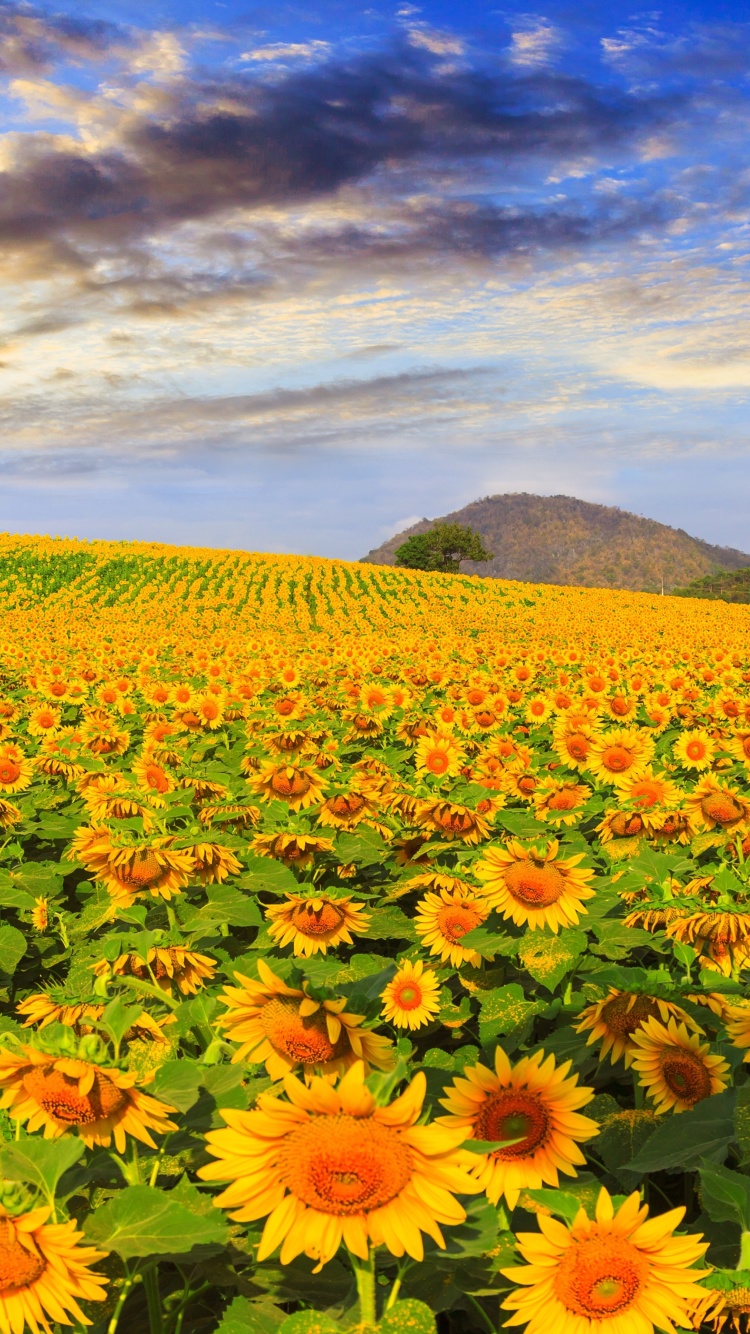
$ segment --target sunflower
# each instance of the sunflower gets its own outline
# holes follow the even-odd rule
[[[750,913],[740,911],[704,910],[675,920],[667,925],[666,932],[667,936],[690,945],[697,952],[702,967],[722,973],[726,977],[733,977],[750,963]]]
[[[191,703],[191,710],[199,717],[201,726],[213,730],[217,729],[223,724],[226,705],[225,700],[210,693],[203,693],[194,697]]]
[[[563,715],[553,730],[553,748],[561,764],[568,768],[582,771],[588,769],[589,759],[595,743],[595,734],[593,726],[587,723],[578,721],[574,724]]]
[[[682,790],[674,783],[662,774],[655,774],[651,769],[647,769],[638,776],[624,780],[619,786],[619,794],[624,804],[631,806],[641,812],[651,811],[655,808],[669,806],[678,806],[683,795]]]
[[[428,892],[417,906],[417,915],[414,921],[414,927],[423,945],[429,947],[430,953],[457,967],[465,963],[479,967],[482,957],[474,950],[464,947],[461,942],[463,937],[486,920],[490,910],[485,901],[472,891],[470,886],[459,883],[459,888],[440,887],[436,892]],[[427,876],[414,879],[435,881],[436,877]],[[454,878],[437,876],[438,880]]]
[[[716,753],[716,745],[707,732],[702,729],[691,729],[683,732],[673,746],[673,756],[683,768],[694,770],[704,770],[710,766]]]
[[[439,981],[434,971],[425,968],[421,960],[414,963],[404,959],[393,978],[386,986],[380,997],[383,1002],[381,1014],[398,1027],[414,1030],[428,1024],[439,1011],[441,1003],[439,997]]]
[[[352,1254],[366,1260],[370,1246],[384,1245],[393,1255],[423,1260],[422,1231],[444,1249],[440,1224],[461,1224],[467,1215],[453,1194],[475,1194],[480,1189],[463,1168],[459,1147],[464,1133],[435,1125],[417,1125],[426,1091],[426,1078],[420,1071],[396,1101],[379,1108],[364,1084],[364,1067],[358,1062],[335,1087],[318,1078],[307,1086],[289,1075],[284,1082],[288,1103],[262,1093],[253,1111],[222,1110],[227,1127],[206,1135],[208,1151],[218,1160],[198,1170],[203,1180],[231,1183],[214,1201],[239,1222],[252,1222],[268,1215],[258,1251],[258,1261],[266,1260],[281,1244],[280,1261],[285,1265],[303,1252],[323,1265],[334,1257],[342,1242]]]
[[[95,823],[111,820],[139,818],[143,820],[144,831],[148,831],[154,825],[150,810],[138,799],[138,795],[128,791],[123,775],[101,773],[92,777],[83,790],[82,795],[89,819]]]
[[[258,823],[260,816],[260,811],[258,807],[244,803],[218,803],[204,806],[199,810],[198,817],[200,823],[210,828],[215,824],[221,829],[232,828],[236,830],[243,830]]]
[[[729,1290],[717,1289],[705,1289],[702,1300],[693,1313],[691,1329],[702,1330],[708,1326],[715,1334],[721,1334],[728,1327],[732,1334],[747,1334],[750,1327],[750,1288],[744,1285],[739,1285]]]
[[[465,761],[465,756],[452,735],[440,732],[436,732],[420,738],[416,747],[415,764],[418,775],[427,774],[441,779],[458,776]]]
[[[616,728],[600,736],[592,747],[588,760],[588,770],[602,782],[620,787],[624,779],[630,780],[641,775],[648,765],[653,754],[654,744],[651,738],[635,728]]]
[[[79,1328],[92,1324],[78,1305],[79,1301],[103,1301],[109,1278],[92,1272],[90,1266],[106,1256],[107,1252],[79,1244],[84,1235],[73,1220],[61,1224],[49,1223],[50,1207],[43,1207],[19,1212],[2,1204],[0,1208],[0,1334],[21,1334],[27,1328],[35,1334],[50,1330],[52,1324],[69,1326],[75,1321]]]
[[[723,1002],[726,1011],[723,1016],[727,1034],[733,1046],[746,1052],[744,1059],[745,1063],[750,1062],[750,1034],[750,1009],[740,1005],[727,1004],[727,999],[719,996],[718,1000]]]
[[[738,729],[728,742],[727,748],[734,756],[739,761],[744,764],[745,768],[750,768],[750,734],[745,725],[742,729]]]
[[[583,853],[567,858],[558,858],[559,842],[553,839],[546,848],[525,849],[518,840],[511,839],[505,848],[491,847],[473,869],[477,877],[487,884],[487,903],[517,925],[535,928],[548,927],[555,935],[559,928],[578,924],[580,915],[585,913],[584,900],[594,897],[594,890],[588,886],[594,871],[578,868]]]
[[[591,795],[591,790],[588,786],[571,781],[549,779],[535,789],[533,796],[536,819],[558,826],[572,826],[580,821],[587,801]]]
[[[545,1184],[557,1187],[560,1171],[576,1177],[576,1166],[586,1162],[577,1144],[600,1133],[596,1122],[580,1114],[579,1109],[592,1100],[594,1089],[578,1086],[577,1075],[568,1077],[572,1062],[568,1061],[556,1068],[555,1057],[539,1051],[512,1064],[500,1046],[495,1051],[495,1072],[480,1064],[465,1068],[464,1077],[455,1079],[440,1104],[451,1114],[440,1119],[440,1124],[463,1129],[467,1138],[482,1141],[518,1141],[485,1154],[477,1155],[472,1171],[494,1205],[504,1196],[511,1210],[515,1208],[522,1190],[540,1188]]]
[[[0,1108],[7,1110],[14,1121],[25,1123],[30,1134],[43,1127],[45,1139],[56,1139],[75,1129],[89,1149],[97,1145],[108,1148],[113,1139],[118,1153],[124,1153],[127,1134],[152,1148],[156,1147],[149,1131],[163,1134],[178,1128],[168,1117],[172,1107],[136,1089],[136,1076],[80,1057],[54,1055],[38,1046],[20,1045],[0,1052]],[[93,1039],[85,1037],[80,1040],[80,1050],[87,1050]]]
[[[131,844],[117,841],[109,830],[103,827],[83,826],[76,831],[71,848],[66,855],[67,860],[79,861],[103,883],[117,904],[129,905],[139,893],[148,892],[154,897],[161,897],[168,901],[188,883],[193,867],[193,859],[189,851],[173,848],[174,839],[168,836],[161,836],[146,843]]]
[[[203,885],[225,882],[229,875],[237,875],[242,869],[242,865],[232,851],[221,844],[203,841],[189,846],[184,849],[193,858],[193,871]]]
[[[279,800],[285,802],[291,810],[305,809],[323,800],[324,782],[318,772],[308,766],[290,765],[278,765],[272,760],[264,764],[255,778],[249,780],[254,791],[263,801]]]
[[[12,803],[0,797],[0,828],[7,829],[20,822],[22,818],[22,814],[19,808]]]
[[[537,1215],[540,1233],[519,1233],[518,1248],[527,1265],[500,1271],[519,1288],[503,1301],[503,1309],[514,1312],[505,1325],[526,1325],[526,1334],[652,1334],[656,1328],[675,1334],[675,1327],[688,1328],[692,1309],[705,1295],[698,1283],[709,1271],[692,1268],[708,1248],[699,1235],[672,1235],[686,1213],[683,1206],[651,1219],[636,1190],[616,1210],[606,1188],[600,1190],[594,1220],[582,1208],[568,1227],[551,1216]]]
[[[49,900],[41,895],[35,898],[34,906],[31,912],[31,923],[34,929],[41,933],[47,930],[49,923]]]
[[[377,808],[371,796],[360,788],[353,787],[346,790],[341,789],[332,794],[321,806],[317,813],[317,822],[325,827],[337,828],[346,831],[353,831],[365,818],[371,818],[377,815]]]
[[[217,1024],[231,1040],[241,1043],[232,1062],[264,1063],[271,1079],[278,1079],[302,1065],[306,1077],[320,1072],[327,1075],[342,1073],[360,1059],[368,1068],[389,1069],[394,1063],[389,1039],[362,1028],[363,1016],[347,1012],[345,999],[317,1002],[307,994],[306,985],[300,990],[289,987],[260,959],[257,966],[261,981],[257,982],[239,973],[234,974],[239,986],[225,988],[220,997],[228,1012],[217,1019]]]
[[[12,793],[23,791],[29,788],[32,782],[34,767],[33,762],[25,757],[22,751],[16,745],[5,745],[0,750],[0,796],[6,796]]]
[[[55,732],[60,727],[61,719],[61,712],[59,708],[47,705],[43,705],[33,708],[26,726],[30,736],[43,737]]]
[[[181,946],[153,946],[145,952],[145,957],[137,953],[124,953],[112,962],[101,960],[92,967],[96,976],[106,978],[131,976],[146,982],[151,982],[170,995],[175,986],[182,995],[194,995],[213,979],[217,965],[209,956],[189,950]]]
[[[722,783],[712,774],[706,774],[699,781],[693,791],[686,796],[686,805],[697,827],[709,831],[716,829],[726,832],[747,831],[750,812],[750,804],[737,790]]]
[[[281,948],[293,942],[294,955],[309,957],[318,952],[326,953],[329,946],[333,948],[342,943],[353,945],[352,934],[366,934],[370,918],[361,903],[353,903],[350,897],[334,898],[327,894],[319,894],[305,897],[298,895],[286,894],[287,902],[266,908],[265,917],[271,924],[268,930],[269,937]]]
[[[146,793],[154,804],[164,805],[163,797],[174,790],[174,780],[163,765],[147,755],[143,755],[132,763],[132,770],[138,786],[142,791]]]
[[[420,825],[429,827],[439,834],[443,839],[458,840],[470,845],[475,845],[489,836],[489,826],[486,816],[492,814],[503,805],[503,801],[496,798],[487,798],[477,804],[476,810],[464,804],[441,800],[423,802],[417,814],[417,820]]]
[[[118,726],[118,720],[112,718],[105,710],[99,709],[87,710],[85,719],[80,728],[83,745],[93,754],[101,756],[112,755],[120,756],[128,749],[130,742],[129,733]]]
[[[723,1090],[730,1067],[724,1059],[709,1053],[709,1043],[701,1043],[698,1033],[689,1033],[686,1025],[670,1017],[665,1026],[652,1016],[632,1035],[632,1042],[637,1049],[632,1056],[632,1065],[639,1075],[639,1081],[654,1101],[656,1112],[671,1110],[681,1112],[690,1109],[705,1098]]]
[[[267,833],[255,835],[251,843],[251,849],[261,855],[279,860],[288,866],[296,866],[305,870],[314,865],[315,856],[324,853],[333,853],[334,845],[333,840],[306,834],[286,833]]]
[[[610,988],[609,994],[605,999],[587,1007],[582,1011],[575,1031],[581,1033],[591,1030],[587,1045],[591,1045],[600,1040],[599,1059],[601,1063],[609,1053],[612,1065],[623,1057],[626,1069],[631,1066],[636,1049],[632,1039],[633,1035],[647,1019],[658,1016],[665,1023],[671,1017],[694,1029],[699,1028],[681,1008],[672,1003],[659,998]]]

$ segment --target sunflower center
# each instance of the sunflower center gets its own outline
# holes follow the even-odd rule
[[[545,1140],[549,1131],[549,1112],[539,1097],[530,1091],[508,1090],[489,1095],[482,1105],[473,1125],[475,1138],[487,1141],[515,1140],[519,1142],[493,1152],[493,1158],[507,1161],[529,1157]]]
[[[312,1015],[303,1017],[299,1015],[299,1002],[291,998],[275,998],[261,1008],[259,1020],[270,1042],[275,1049],[299,1064],[315,1066],[328,1062],[345,1054],[349,1048],[343,1030],[336,1043],[332,1043],[328,1035],[325,1015],[321,1010]]]
[[[635,785],[630,791],[630,798],[633,803],[640,807],[651,807],[659,803],[662,797],[663,789],[659,786],[645,782],[644,783]]]
[[[504,873],[505,883],[510,894],[518,901],[530,907],[546,907],[558,901],[564,892],[565,882],[559,870],[552,865],[539,865],[527,860],[514,863]]]
[[[711,1081],[709,1072],[700,1057],[685,1049],[666,1049],[660,1056],[660,1068],[663,1079],[670,1091],[683,1102],[691,1106],[711,1095]]]
[[[128,864],[117,868],[116,873],[117,877],[123,884],[139,887],[145,887],[159,879],[162,869],[153,852],[140,850],[135,852]]]
[[[422,1002],[422,993],[420,988],[413,982],[406,982],[399,987],[394,997],[395,1002],[400,1009],[407,1010],[412,1010],[418,1008]]]
[[[128,1102],[127,1092],[121,1089],[103,1071],[95,1071],[93,1085],[87,1094],[80,1094],[78,1078],[67,1075],[53,1067],[36,1066],[31,1068],[23,1077],[23,1088],[43,1109],[51,1117],[70,1126],[88,1125],[105,1120],[121,1111]]]
[[[607,747],[602,754],[602,765],[608,770],[612,772],[618,773],[626,771],[634,763],[634,757],[633,753],[623,746],[616,746]]]
[[[448,833],[456,833],[460,834],[471,832],[475,827],[476,821],[472,812],[459,808],[448,807],[433,813],[433,819],[436,825]]]
[[[34,1250],[27,1250],[18,1240],[13,1225],[7,1220],[1,1220],[0,1225],[0,1293],[4,1294],[10,1290],[29,1287],[42,1275],[47,1267],[46,1261]]]
[[[624,1312],[634,1304],[648,1275],[648,1262],[625,1237],[612,1235],[594,1235],[571,1245],[561,1261],[554,1279],[555,1294],[568,1310],[591,1320],[605,1319]]]
[[[555,810],[572,810],[579,804],[577,794],[573,791],[569,789],[563,789],[553,794],[547,802],[548,809]]]
[[[315,937],[329,934],[337,930],[345,918],[345,912],[337,905],[331,902],[326,902],[316,909],[310,904],[300,904],[295,906],[291,914],[291,921],[295,928],[302,934]]]
[[[697,740],[693,740],[686,746],[686,752],[689,758],[693,760],[700,760],[705,756],[707,748],[703,742]]]
[[[484,920],[484,916],[474,908],[461,904],[447,906],[439,911],[438,918],[438,927],[442,936],[453,944],[459,943],[463,936],[480,924]]]
[[[435,774],[441,774],[445,772],[449,766],[449,760],[447,754],[443,751],[434,751],[426,758],[426,767]]]
[[[612,833],[619,837],[634,836],[642,831],[643,827],[643,822],[639,815],[628,816],[625,812],[617,812],[610,822],[610,826]]]
[[[578,761],[584,760],[588,755],[590,747],[590,742],[586,737],[580,734],[574,734],[568,737],[566,744],[568,752],[572,758]]]
[[[307,1206],[327,1214],[345,1216],[369,1212],[384,1206],[396,1197],[410,1181],[413,1173],[413,1157],[410,1149],[401,1139],[397,1131],[366,1118],[340,1116],[315,1116],[286,1137],[279,1164],[281,1181]]]
[[[638,996],[628,1008],[632,997],[625,994],[613,998],[605,1003],[601,1012],[601,1018],[609,1030],[624,1036],[631,1036],[650,1016],[658,1016],[658,1004],[649,997]]]
[[[346,818],[353,816],[359,813],[366,804],[366,798],[359,794],[339,794],[332,799],[330,807],[334,814]]]
[[[729,824],[743,816],[743,809],[739,802],[728,793],[713,793],[701,800],[701,810],[704,815],[718,824]]]
[[[149,766],[145,774],[147,785],[158,792],[163,793],[168,789],[169,781],[163,769],[158,766]]]
[[[273,791],[283,797],[295,797],[305,795],[311,787],[311,781],[308,775],[303,772],[292,767],[288,767],[273,774],[270,785]]]
[[[0,783],[5,784],[9,784],[15,782],[19,777],[21,773],[21,767],[15,762],[7,758],[0,761]]]

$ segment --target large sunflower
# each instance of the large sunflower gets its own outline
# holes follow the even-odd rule
[[[285,802],[291,810],[305,809],[322,801],[325,783],[319,772],[311,767],[291,764],[281,765],[272,760],[263,765],[258,773],[250,782],[254,791],[264,801],[279,800]]]
[[[650,1017],[659,1017],[665,1024],[671,1017],[686,1024],[689,1028],[698,1029],[696,1025],[681,1008],[660,998],[610,988],[609,994],[605,999],[587,1007],[581,1013],[575,1031],[581,1033],[591,1030],[587,1042],[588,1047],[600,1040],[599,1060],[603,1061],[608,1054],[613,1064],[623,1057],[626,1069],[631,1065],[637,1048],[633,1042],[633,1035]]]
[[[486,902],[467,886],[456,889],[442,887],[436,892],[428,892],[417,906],[417,915],[414,921],[414,927],[424,946],[429,947],[431,953],[457,967],[464,963],[469,963],[479,967],[482,958],[476,951],[461,945],[463,937],[486,920],[490,910]],[[432,877],[415,877],[423,881]]]
[[[217,1024],[231,1040],[241,1044],[232,1061],[264,1062],[271,1079],[278,1079],[301,1066],[306,1075],[342,1073],[359,1060],[370,1066],[381,1069],[391,1068],[394,1062],[391,1040],[362,1028],[363,1016],[347,1012],[345,999],[316,1002],[306,991],[289,987],[260,959],[257,964],[261,982],[235,972],[238,987],[226,987],[220,997],[228,1012],[217,1019]]]
[[[653,754],[654,744],[652,739],[636,728],[615,728],[597,738],[588,758],[588,770],[602,782],[620,786],[624,780],[631,780],[642,773],[647,767]]]
[[[267,1217],[258,1252],[260,1262],[281,1246],[280,1259],[284,1265],[303,1252],[323,1265],[333,1257],[343,1243],[355,1255],[366,1260],[370,1246],[384,1245],[393,1255],[424,1259],[422,1231],[444,1248],[440,1224],[460,1224],[467,1216],[453,1194],[475,1194],[480,1188],[462,1167],[458,1147],[465,1135],[438,1125],[417,1125],[426,1089],[425,1074],[418,1073],[404,1093],[388,1105],[378,1107],[364,1084],[364,1067],[358,1062],[335,1087],[318,1077],[308,1086],[290,1076],[283,1081],[289,1102],[262,1093],[253,1111],[222,1110],[228,1128],[209,1132],[206,1146],[217,1161],[198,1171],[203,1180],[231,1183],[214,1201],[242,1223]]]
[[[708,1248],[699,1235],[672,1235],[686,1213],[682,1207],[648,1220],[648,1206],[642,1204],[636,1191],[616,1211],[606,1188],[601,1188],[593,1220],[581,1209],[569,1227],[552,1217],[537,1215],[540,1233],[519,1233],[518,1248],[527,1265],[501,1271],[520,1288],[504,1300],[503,1308],[514,1313],[505,1325],[526,1325],[526,1334],[654,1334],[655,1328],[672,1334],[691,1325],[691,1311],[705,1294],[698,1284],[708,1271],[692,1268]]]
[[[12,1119],[26,1124],[30,1134],[43,1127],[45,1139],[55,1139],[75,1129],[89,1148],[99,1145],[108,1148],[113,1139],[118,1153],[124,1152],[128,1134],[153,1148],[157,1147],[149,1132],[165,1133],[178,1128],[167,1116],[172,1108],[136,1088],[136,1075],[77,1057],[54,1055],[30,1044],[0,1051],[0,1087],[3,1091],[0,1107],[8,1111]]]
[[[749,827],[750,803],[735,789],[722,782],[710,772],[702,777],[691,793],[687,794],[685,803],[698,829],[710,831],[717,829],[724,832],[746,831]]]
[[[690,945],[699,956],[702,967],[719,972],[728,977],[734,976],[750,964],[750,913],[741,911],[726,911],[719,909],[705,909],[671,921],[666,928],[667,936]]]
[[[145,843],[126,842],[126,836],[114,835],[107,827],[83,826],[77,830],[66,858],[72,861],[79,861],[104,884],[117,904],[129,905],[139,893],[148,892],[154,897],[161,897],[168,901],[188,883],[194,864],[192,854],[187,850],[173,847],[174,839],[168,835],[154,838]]]
[[[474,867],[475,875],[487,884],[487,903],[517,925],[535,928],[548,927],[556,934],[559,928],[577,924],[580,915],[586,913],[584,901],[594,896],[594,890],[588,887],[594,871],[578,868],[583,853],[567,858],[558,858],[559,843],[553,839],[547,847],[526,849],[516,840],[510,840],[506,847],[491,847]]]
[[[107,1253],[78,1243],[84,1238],[73,1220],[60,1224],[48,1224],[51,1209],[44,1207],[15,1214],[0,1205],[0,1334],[21,1334],[27,1328],[37,1334],[42,1330],[49,1331],[52,1323],[68,1326],[75,1321],[79,1327],[92,1324],[79,1306],[80,1301],[103,1301],[109,1278],[92,1272],[90,1266],[105,1257]]]
[[[652,1016],[631,1037],[636,1050],[632,1057],[632,1065],[640,1077],[639,1081],[654,1101],[656,1112],[671,1110],[681,1112],[690,1109],[704,1099],[723,1090],[730,1067],[723,1058],[710,1054],[708,1042],[702,1043],[698,1034],[689,1032],[685,1024],[670,1018],[665,1026]]]
[[[286,894],[287,902],[266,908],[265,916],[271,923],[267,933],[281,948],[292,943],[295,956],[309,957],[318,952],[326,953],[329,946],[333,948],[342,943],[353,945],[352,932],[365,935],[370,918],[362,903],[353,903],[350,897],[335,898],[327,894],[315,894],[308,896]]]
[[[578,1111],[592,1099],[595,1090],[578,1086],[577,1075],[569,1077],[570,1060],[557,1068],[554,1056],[538,1052],[512,1065],[501,1047],[496,1048],[494,1072],[479,1064],[465,1068],[464,1077],[454,1080],[441,1103],[451,1115],[440,1118],[440,1124],[463,1129],[467,1138],[483,1141],[518,1141],[484,1155],[477,1155],[473,1171],[491,1202],[496,1204],[503,1195],[511,1210],[516,1206],[521,1190],[558,1184],[559,1172],[576,1177],[576,1167],[586,1162],[577,1144],[599,1134],[598,1124]]]

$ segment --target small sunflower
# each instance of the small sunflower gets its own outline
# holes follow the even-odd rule
[[[430,1022],[440,1010],[439,988],[440,984],[434,971],[425,968],[421,960],[415,963],[405,960],[400,965],[397,972],[381,994],[383,1016],[398,1027],[415,1030]]]
[[[738,728],[727,744],[727,749],[733,754],[735,758],[745,766],[745,768],[750,768],[750,731],[747,730],[747,726],[745,723],[742,728]]]
[[[336,828],[346,831],[353,831],[363,820],[374,818],[377,814],[377,807],[371,795],[360,786],[337,790],[323,802],[316,816],[318,823],[325,827]]]
[[[683,768],[698,771],[705,770],[711,765],[716,753],[716,744],[704,729],[690,729],[683,732],[673,746],[673,756]]]
[[[28,1328],[34,1334],[51,1329],[52,1324],[69,1326],[75,1321],[79,1328],[91,1323],[79,1305],[80,1301],[103,1301],[109,1279],[92,1271],[90,1267],[108,1254],[93,1247],[79,1245],[84,1235],[72,1220],[61,1224],[48,1223],[51,1210],[48,1206],[18,1213],[0,1204],[0,1331],[4,1334],[20,1334]]]
[[[391,1040],[362,1028],[363,1016],[347,1012],[345,999],[316,1002],[306,991],[289,987],[260,959],[258,965],[260,983],[236,972],[237,987],[226,987],[219,998],[228,1010],[216,1022],[230,1040],[241,1043],[232,1062],[264,1063],[272,1080],[280,1078],[301,1066],[306,1076],[321,1073],[326,1075],[342,1073],[360,1059],[369,1067],[388,1070],[394,1063]]]
[[[690,944],[700,958],[702,967],[719,972],[728,977],[732,977],[750,964],[750,913],[739,911],[726,911],[716,909],[701,911],[676,919],[666,926],[666,936]]]
[[[269,937],[281,948],[293,943],[294,956],[309,957],[318,952],[326,953],[329,946],[333,948],[342,943],[353,945],[352,933],[365,935],[370,918],[363,904],[352,902],[350,897],[335,898],[325,893],[306,897],[298,895],[286,894],[287,902],[266,908],[265,917],[271,924],[268,930]]]
[[[577,722],[574,726],[564,715],[555,727],[553,733],[553,748],[561,764],[568,768],[583,771],[587,769],[595,743],[596,734],[592,725],[584,722]]]
[[[13,1120],[26,1124],[29,1134],[43,1128],[45,1139],[56,1139],[76,1129],[88,1148],[98,1145],[108,1148],[113,1139],[118,1153],[124,1153],[127,1134],[152,1148],[156,1146],[149,1131],[163,1134],[178,1128],[168,1117],[173,1108],[137,1089],[135,1075],[79,1057],[54,1055],[40,1046],[21,1045],[0,1051],[0,1108],[6,1109]],[[80,1040],[80,1051],[90,1050],[86,1045],[98,1039],[84,1038]]]
[[[16,745],[6,745],[0,749],[0,797],[25,790],[30,787],[33,777],[34,766],[32,761],[25,757],[22,751]]]
[[[316,855],[335,852],[333,840],[307,834],[285,833],[261,833],[252,838],[251,847],[254,852],[281,861],[288,866],[296,866],[305,871],[314,865]]]
[[[702,1043],[697,1033],[689,1033],[686,1025],[670,1018],[665,1026],[652,1016],[632,1035],[632,1042],[637,1049],[632,1055],[632,1064],[639,1076],[639,1081],[653,1100],[657,1112],[672,1110],[680,1112],[690,1109],[704,1099],[723,1090],[730,1067],[723,1058],[710,1054],[708,1042]]]
[[[7,829],[20,822],[22,818],[22,814],[19,808],[12,803],[0,797],[0,828]]]
[[[459,888],[440,887],[436,892],[428,892],[417,906],[417,915],[414,921],[414,927],[424,946],[429,947],[430,953],[458,967],[466,962],[478,967],[482,958],[476,951],[461,945],[463,937],[486,920],[490,910],[486,902],[467,886],[459,883]],[[422,882],[428,880],[434,883],[436,876],[414,877]],[[436,878],[452,880],[452,876]]]
[[[673,1334],[676,1328],[687,1329],[693,1308],[705,1295],[699,1284],[709,1271],[693,1268],[708,1248],[699,1235],[672,1235],[686,1213],[683,1206],[651,1220],[636,1191],[616,1211],[607,1190],[601,1188],[593,1220],[581,1209],[568,1227],[553,1217],[537,1215],[540,1233],[520,1233],[517,1246],[527,1265],[500,1271],[519,1287],[504,1300],[503,1308],[514,1313],[506,1325],[526,1325],[526,1334],[651,1334],[657,1329]]]
[[[29,716],[27,727],[29,734],[36,737],[45,737],[57,731],[61,724],[61,710],[57,707],[46,705],[34,707]]]
[[[619,787],[619,794],[623,803],[641,812],[650,812],[660,807],[671,807],[678,806],[683,794],[681,789],[662,774],[657,774],[648,768],[637,777],[624,780]]]
[[[193,872],[204,885],[224,882],[231,875],[235,875],[241,872],[242,866],[235,854],[228,848],[219,843],[204,841],[183,848],[193,858]]]
[[[384,1245],[393,1255],[424,1259],[422,1231],[444,1248],[440,1224],[460,1224],[467,1215],[453,1194],[475,1194],[480,1189],[463,1168],[459,1146],[464,1135],[436,1125],[418,1125],[426,1089],[425,1075],[419,1072],[405,1091],[391,1103],[379,1108],[364,1084],[364,1067],[358,1062],[335,1086],[317,1077],[307,1086],[289,1075],[284,1082],[288,1102],[261,1093],[255,1111],[221,1111],[228,1128],[207,1134],[208,1151],[218,1160],[199,1170],[201,1179],[230,1183],[214,1202],[239,1222],[253,1222],[268,1215],[258,1251],[258,1261],[264,1261],[281,1245],[280,1262],[286,1265],[302,1252],[318,1261],[318,1269],[332,1258],[342,1244],[356,1256],[367,1260],[371,1246]]]
[[[586,802],[592,795],[591,790],[588,786],[571,781],[549,779],[536,788],[533,795],[535,818],[558,827],[573,826],[579,822],[583,814]]]
[[[588,886],[594,871],[577,867],[584,854],[566,858],[558,857],[559,843],[554,839],[544,848],[525,849],[518,840],[510,840],[505,848],[489,848],[473,869],[477,877],[486,883],[487,904],[518,925],[534,928],[547,927],[556,934],[559,928],[577,924],[580,915],[586,913],[584,901],[594,896],[594,890]]]
[[[274,760],[264,764],[254,778],[248,780],[256,794],[264,801],[279,800],[285,802],[291,810],[306,809],[323,801],[325,783],[319,772],[309,766],[293,765],[278,765]]]
[[[467,1138],[487,1142],[518,1141],[485,1154],[477,1155],[472,1171],[494,1205],[504,1196],[510,1209],[515,1208],[522,1190],[540,1188],[545,1185],[559,1186],[559,1172],[576,1177],[576,1168],[586,1161],[577,1144],[600,1133],[597,1123],[579,1113],[594,1095],[594,1089],[578,1086],[577,1075],[569,1076],[571,1061],[556,1067],[554,1056],[538,1052],[512,1065],[501,1047],[496,1048],[494,1072],[479,1064],[465,1068],[463,1077],[455,1080],[440,1103],[451,1114],[440,1119],[440,1124],[463,1129]]]
[[[717,997],[717,1002],[723,1003],[724,1007],[723,1017],[727,1033],[732,1043],[736,1048],[747,1051],[744,1059],[746,1063],[750,1062],[750,1019],[750,1009],[742,1005],[728,1004],[725,997]]]
[[[422,802],[417,817],[418,823],[434,830],[444,839],[461,841],[469,845],[475,845],[489,836],[488,816],[495,813],[505,803],[497,798],[488,798],[479,802],[475,809],[463,804],[440,800]]]
[[[603,1061],[608,1054],[613,1065],[623,1057],[626,1069],[630,1067],[637,1049],[633,1042],[633,1035],[650,1017],[658,1017],[665,1024],[671,1017],[693,1029],[699,1028],[681,1008],[672,1003],[659,998],[610,988],[609,994],[605,999],[587,1007],[582,1011],[575,1031],[581,1033],[591,1030],[587,1042],[588,1047],[600,1040],[599,1060]]]
[[[452,735],[446,733],[436,732],[420,738],[416,747],[415,764],[418,775],[427,774],[441,779],[458,776],[465,761],[465,756]]]
[[[706,774],[698,782],[692,792],[687,794],[685,804],[699,830],[712,831],[716,829],[727,832],[746,831],[750,822],[750,803],[735,789],[723,783],[712,774]]]
[[[100,961],[92,968],[96,976],[105,978],[131,976],[147,982],[152,982],[167,994],[171,994],[175,986],[182,995],[194,995],[213,979],[217,965],[209,956],[189,950],[181,946],[153,946],[145,952],[145,958],[137,953],[125,952],[111,963],[105,959]]]
[[[652,739],[633,727],[614,729],[598,737],[588,758],[588,770],[602,782],[620,787],[624,780],[631,780],[641,775],[650,762],[654,747]]]

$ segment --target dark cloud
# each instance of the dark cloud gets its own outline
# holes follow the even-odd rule
[[[115,25],[101,20],[82,19],[58,14],[48,14],[30,5],[0,2],[0,73],[13,76],[37,74],[61,62],[81,62],[100,58],[116,40],[121,43],[124,39],[122,30]]]

